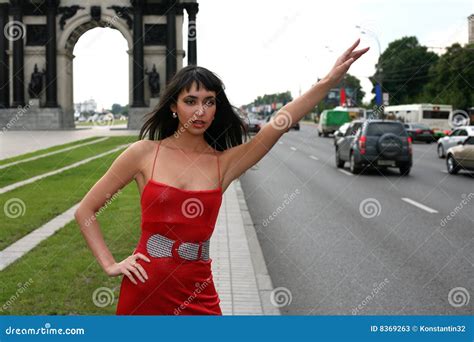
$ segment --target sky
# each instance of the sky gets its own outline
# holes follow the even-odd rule
[[[370,46],[370,51],[352,66],[349,73],[359,78],[366,93],[365,101],[370,101],[372,85],[367,78],[375,72],[375,64],[379,55],[378,40],[383,51],[391,41],[407,36],[416,36],[421,44],[431,47],[434,52],[441,53],[443,48],[457,42],[464,44],[468,41],[467,17],[474,13],[474,0],[430,1],[426,0],[380,1],[373,0],[329,1],[294,0],[290,1],[272,0],[201,0],[196,20],[197,36],[197,63],[216,73],[224,81],[226,93],[235,106],[251,103],[257,96],[290,90],[294,98],[328,73],[338,56],[360,36],[361,47]],[[74,103],[93,98],[99,103],[99,108],[110,108],[112,103],[126,104],[128,100],[128,65],[127,44],[120,32],[109,28],[96,28],[85,33],[79,40],[74,49]],[[186,35],[187,20],[186,14],[182,32]],[[183,39],[183,49],[187,49],[186,36]],[[362,27],[366,33],[361,33],[357,26]]]

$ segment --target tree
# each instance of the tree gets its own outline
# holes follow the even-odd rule
[[[123,108],[120,104],[114,103],[112,106],[111,112],[114,114],[118,114],[122,112]]]
[[[430,68],[429,73],[429,81],[425,87],[423,96],[421,98],[426,102],[446,104],[451,104],[454,109],[461,109],[466,110],[474,105],[474,44],[467,45],[463,48],[460,44],[456,43],[448,47],[446,53],[441,56],[437,63]]]
[[[390,103],[392,105],[415,102],[423,92],[423,86],[428,81],[430,68],[436,63],[439,57],[434,53],[427,51],[427,47],[420,45],[416,37],[404,37],[390,43],[379,59],[376,68],[377,71],[372,78],[373,83],[382,82],[383,91],[389,93]],[[375,93],[375,89],[371,92]]]
[[[356,105],[358,106],[362,104],[363,97],[365,96],[365,92],[362,89],[360,82],[360,80],[356,77],[349,74],[346,74],[346,75],[343,82],[344,86],[346,89],[347,95],[351,97],[355,102]]]

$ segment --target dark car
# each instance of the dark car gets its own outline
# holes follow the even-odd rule
[[[300,130],[300,126],[299,121],[292,123],[292,126],[287,130],[291,129]],[[279,112],[277,111],[276,111],[271,114],[271,115],[267,117],[265,121],[267,122],[271,121],[269,120]]]
[[[437,141],[437,137],[435,133],[430,127],[425,124],[421,123],[405,123],[404,125],[406,130],[408,134],[412,139],[412,141],[422,141],[427,143],[431,143]]]
[[[338,168],[342,168],[347,160],[350,164],[350,169],[352,173],[357,174],[367,166],[371,166],[384,168],[389,167],[394,167],[399,168],[401,175],[408,175],[412,166],[412,141],[401,122],[388,120],[370,120],[362,123],[354,123],[354,127],[350,126],[343,137],[339,138],[336,144],[336,164]]]

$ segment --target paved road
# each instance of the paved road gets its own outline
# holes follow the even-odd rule
[[[274,286],[284,288],[276,299],[289,304],[281,308],[282,314],[303,315],[359,314],[364,315],[413,314],[441,314],[460,315],[473,314],[473,297],[467,305],[458,306],[474,295],[473,278],[474,248],[474,174],[465,172],[455,176],[447,175],[444,161],[437,158],[435,144],[414,144],[414,166],[409,177],[401,177],[395,168],[384,172],[372,171],[357,176],[349,174],[348,165],[342,171],[335,168],[333,138],[317,138],[314,125],[302,125],[301,131],[291,131],[285,134],[266,157],[241,177],[242,186]],[[452,219],[443,221],[450,214]]]

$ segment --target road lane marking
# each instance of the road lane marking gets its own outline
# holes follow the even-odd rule
[[[349,176],[353,176],[353,174],[343,169],[338,169],[338,171],[343,172],[341,173],[345,174]]]
[[[400,198],[404,201],[417,207],[426,211],[430,213],[438,213],[438,211],[422,204],[413,200],[409,198]]]
[[[312,159],[317,160],[318,160],[320,159],[312,155],[308,156]]]
[[[296,148],[292,146],[293,147],[290,147],[291,150],[296,151],[297,149]]]

